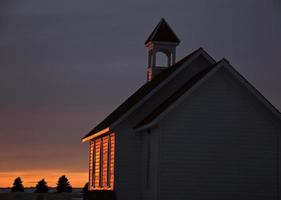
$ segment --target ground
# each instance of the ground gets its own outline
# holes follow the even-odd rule
[[[0,200],[82,200],[82,193],[78,193],[74,192],[75,193],[48,193],[44,194],[30,193],[0,193]]]

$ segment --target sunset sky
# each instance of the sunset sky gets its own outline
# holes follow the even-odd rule
[[[177,60],[201,46],[216,59],[227,58],[235,68],[253,84],[276,108],[281,109],[281,0],[179,0],[105,1],[87,0],[83,1],[73,0],[1,0],[0,5],[0,187],[9,187],[17,176],[22,176],[25,186],[34,186],[39,179],[45,178],[50,186],[54,186],[59,176],[66,175],[74,187],[83,186],[87,181],[88,165],[87,143],[80,143],[83,136],[127,97],[146,81],[147,52],[144,46],[144,41],[162,17],[166,19],[181,40],[177,55]]]

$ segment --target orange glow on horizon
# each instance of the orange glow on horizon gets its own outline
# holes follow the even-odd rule
[[[84,187],[84,186],[88,179],[88,172],[68,172],[61,170],[62,171],[56,170],[43,170],[41,171],[36,171],[14,172],[0,172],[0,188],[12,187],[15,178],[20,177],[22,179],[24,187],[35,187],[38,181],[44,178],[47,183],[49,187],[56,187],[56,184],[59,177],[63,175],[67,175],[66,176],[70,182],[71,186],[75,188],[79,188]]]

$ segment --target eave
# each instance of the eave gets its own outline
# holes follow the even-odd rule
[[[110,128],[108,127],[104,129],[95,133],[94,133],[90,136],[82,138],[82,142],[86,142],[97,137],[109,132],[110,130]]]

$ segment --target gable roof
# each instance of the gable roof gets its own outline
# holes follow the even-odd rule
[[[141,101],[162,83],[166,80],[179,69],[183,66],[183,64],[187,62],[197,56],[202,55],[202,54],[207,56],[211,59],[214,64],[216,62],[201,48],[199,48],[179,61],[174,65],[170,67],[168,67],[162,71],[149,82],[145,84],[126,100],[110,114],[101,122],[93,129],[86,135],[81,140],[85,141],[94,134],[108,128],[110,126],[118,120],[130,110],[137,104]]]
[[[135,130],[140,131],[144,130],[152,126],[157,123],[164,114],[168,112],[169,108],[170,108],[179,101],[182,96],[187,95],[188,91],[194,86],[198,83],[199,84],[203,83],[206,79],[212,75],[221,67],[226,67],[230,72],[235,77],[264,105],[279,119],[281,119],[281,115],[280,111],[271,104],[263,95],[238,72],[232,67],[226,59],[223,59],[211,67],[208,68],[196,74],[193,78],[188,81],[174,93],[161,104],[157,107],[150,113],[141,121],[134,127]]]
[[[150,41],[163,42],[180,43],[180,41],[169,25],[165,20],[166,19],[162,18],[151,34],[149,36],[145,42],[145,44],[149,43]]]

